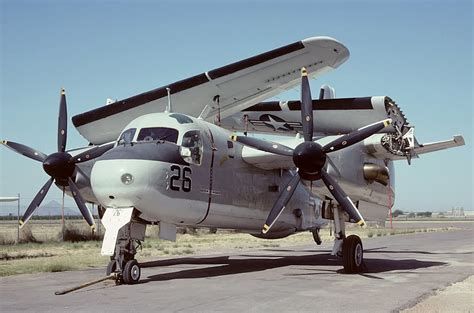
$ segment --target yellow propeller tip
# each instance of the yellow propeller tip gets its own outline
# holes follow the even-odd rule
[[[307,76],[307,71],[305,67],[302,67],[301,70],[301,75],[303,76]]]
[[[8,144],[7,143],[7,140],[1,140],[1,142],[0,143],[4,145]]]
[[[360,220],[360,221],[356,223],[363,228],[366,228],[367,226],[364,220]]]
[[[25,224],[23,220],[19,220],[20,229],[21,228],[25,225],[23,224]]]
[[[65,95],[65,89],[63,88],[61,88],[61,95]]]
[[[266,224],[263,226],[262,233],[265,234],[269,231],[270,227]]]
[[[382,123],[384,123],[384,127],[385,127],[389,126],[392,122],[392,119],[387,119]]]
[[[230,136],[230,139],[235,142],[236,140],[237,142],[237,135],[234,134]]]

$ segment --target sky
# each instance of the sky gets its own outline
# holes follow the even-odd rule
[[[345,44],[351,52],[350,59],[337,70],[311,81],[313,91],[325,83],[335,87],[337,97],[353,97],[387,95],[397,102],[416,129],[416,138],[422,143],[448,139],[457,134],[464,135],[466,146],[421,156],[409,166],[404,160],[396,163],[396,196],[394,209],[409,211],[441,211],[456,207],[473,210],[473,21],[473,1],[195,1],[48,1],[0,0],[1,54],[0,99],[0,139],[7,139],[31,146],[48,154],[56,151],[56,133],[60,87],[66,87],[69,117],[104,105],[107,98],[121,99],[312,36],[331,36]],[[40,164],[0,146],[0,197],[21,194],[22,205],[27,206],[48,177]],[[68,130],[68,149],[76,148],[87,144],[70,123]],[[60,189],[52,187],[44,202],[61,199]],[[299,99],[299,91],[295,89],[276,98],[282,100]],[[69,197],[66,204],[75,206]]]

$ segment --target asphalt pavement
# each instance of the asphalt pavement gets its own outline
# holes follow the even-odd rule
[[[116,286],[111,280],[62,296],[54,295],[56,291],[77,285],[83,282],[104,276],[104,268],[81,271],[11,276],[0,279],[1,312],[159,312],[371,312],[396,312],[414,306],[439,290],[474,275],[474,223],[457,223],[456,230],[370,238],[363,240],[366,270],[360,274],[344,274],[340,259],[330,255],[331,244],[316,245],[311,242],[304,246],[238,251],[232,254],[218,255],[205,255],[179,258],[155,260],[142,264],[142,278],[140,284]]]

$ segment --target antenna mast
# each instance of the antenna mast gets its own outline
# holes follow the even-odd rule
[[[165,111],[165,113],[170,113],[172,112],[171,97],[170,92],[170,88],[168,87],[166,88],[167,92],[168,101]]]

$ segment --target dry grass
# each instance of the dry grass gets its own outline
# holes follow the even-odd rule
[[[29,225],[25,225],[20,231],[18,237],[18,233],[13,234],[12,232],[8,233],[0,234],[0,245],[12,245],[17,243],[17,242],[19,238],[19,243],[40,243],[40,242],[33,234],[30,226]]]
[[[101,266],[105,267],[110,258],[100,256],[101,241],[87,241],[61,242],[57,239],[61,229],[60,222],[56,222],[55,227],[52,223],[45,226],[35,222],[31,226],[31,233],[36,238],[41,238],[42,243],[28,243],[13,245],[2,245],[0,257],[0,276],[12,275],[25,273],[50,272],[82,269]],[[142,246],[142,250],[137,255],[138,261],[156,260],[158,258],[198,254],[231,253],[236,251],[257,248],[272,248],[313,244],[312,234],[308,232],[301,233],[281,239],[273,240],[258,239],[247,234],[225,231],[218,231],[215,235],[207,229],[197,230],[191,233],[178,234],[176,243],[157,239],[158,226],[148,226],[147,231],[147,237]],[[376,228],[362,229],[350,226],[347,231],[350,234],[356,234],[363,238],[404,234],[417,232],[440,231],[451,230],[447,228],[390,229],[382,228]],[[69,228],[73,230],[82,237],[83,231],[90,231],[84,221],[77,221]],[[320,230],[323,242],[333,242],[328,228]],[[5,230],[5,225],[0,224],[0,238],[8,234]],[[10,231],[15,235],[15,229],[10,227]]]
[[[58,235],[59,240],[64,239],[62,240],[72,242],[93,241],[103,240],[103,234],[99,234],[96,232],[92,232],[91,229],[87,229],[78,225],[70,223],[65,225],[64,234],[64,238],[62,238],[63,235],[61,231]]]

